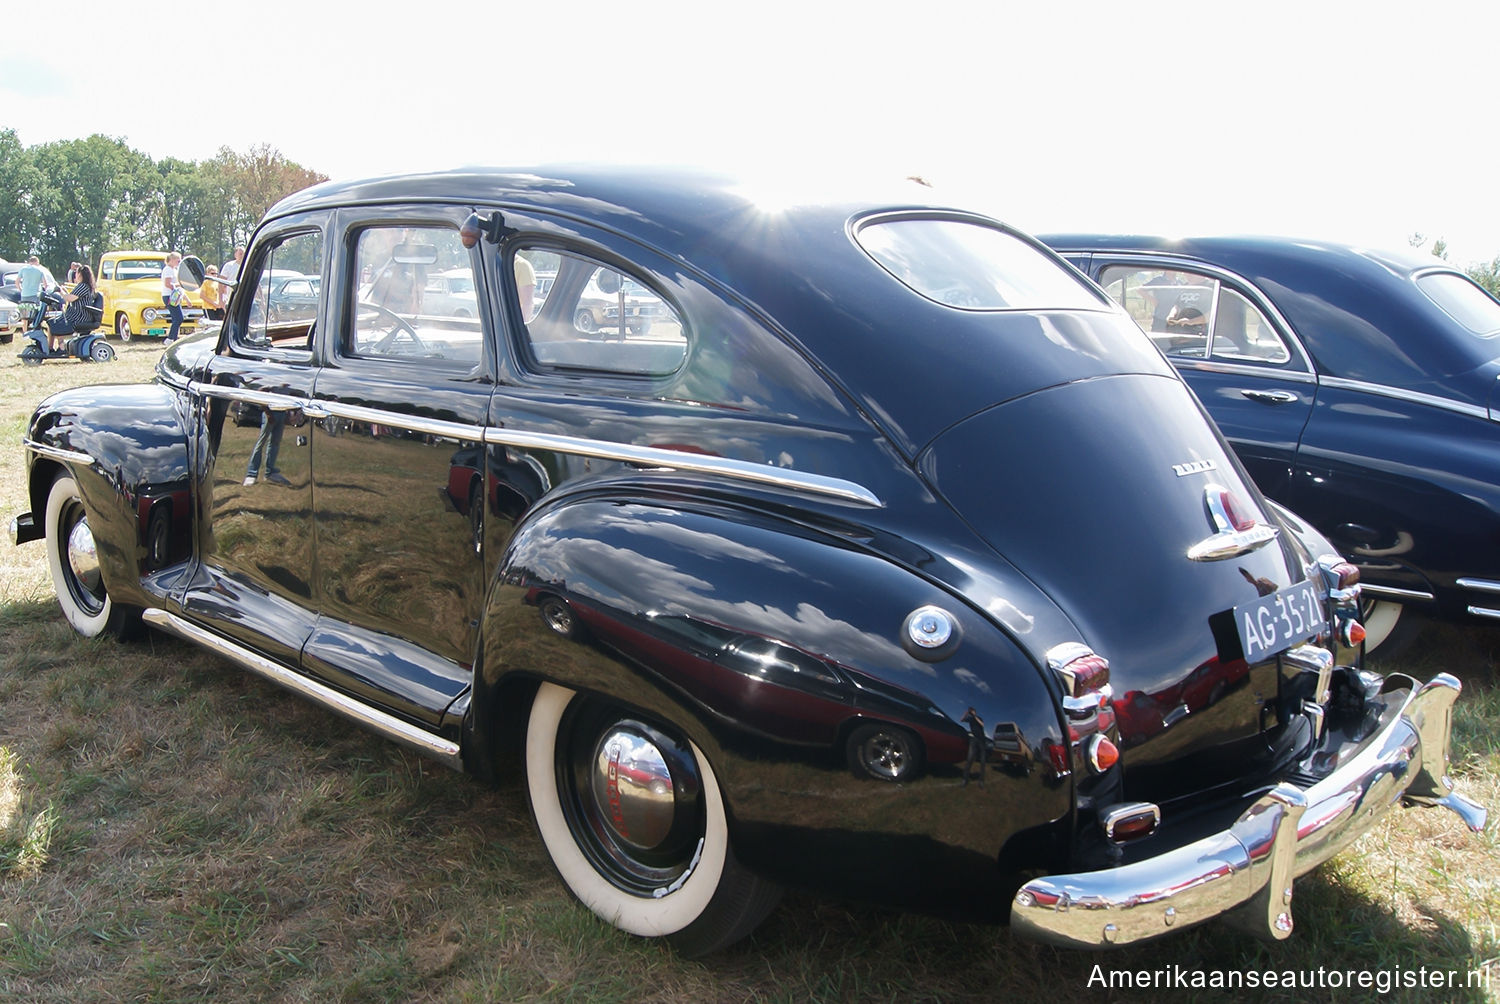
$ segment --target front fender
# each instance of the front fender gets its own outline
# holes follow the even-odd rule
[[[185,559],[192,551],[189,537],[190,473],[187,426],[177,394],[160,384],[97,386],[64,391],[43,401],[33,414],[26,437],[29,465],[28,489],[33,513],[43,511],[50,486],[59,472],[66,469],[78,485],[96,542],[102,578],[111,596],[124,604],[145,605],[151,600],[141,585],[141,578],[156,567]],[[162,538],[151,544],[152,516],[163,521],[159,528]]]
[[[994,882],[1003,856],[1057,849],[1057,840],[1012,840],[1071,818],[1071,783],[1048,766],[1047,752],[1063,739],[1055,703],[1036,665],[987,618],[941,587],[850,541],[756,513],[726,508],[591,497],[566,499],[536,514],[513,536],[488,603],[482,666],[475,692],[475,728],[505,719],[497,705],[515,678],[542,679],[612,697],[681,731],[708,753],[721,780],[744,862],[762,871],[839,888],[838,875],[869,887],[870,872],[851,866],[851,854],[895,854],[901,868],[880,870],[897,885],[956,895],[965,882]],[[850,763],[852,737],[870,721],[901,729],[918,740],[924,768],[896,783],[857,777]],[[930,661],[911,654],[900,640],[908,614],[930,604],[952,614],[961,640],[950,654]],[[971,740],[962,720],[970,707],[1006,739],[1003,749],[986,738],[975,783],[965,784]],[[789,839],[802,851],[786,854]]]

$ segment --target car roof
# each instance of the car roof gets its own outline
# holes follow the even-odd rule
[[[806,173],[789,181],[678,167],[555,165],[523,168],[465,168],[452,171],[323,183],[288,197],[269,211],[268,218],[356,204],[406,206],[428,202],[501,208],[570,220],[632,239],[715,286],[785,335],[871,415],[876,415],[902,451],[912,455],[945,428],[1012,395],[1033,391],[1032,375],[1016,361],[1004,332],[1035,329],[1035,312],[967,312],[931,302],[896,280],[851,240],[851,220],[875,212],[927,212],[991,219],[939,198],[933,189],[895,177],[830,181]],[[993,357],[993,366],[974,356],[975,345]],[[1100,296],[1099,311],[1115,312]]]
[[[1189,238],[1137,235],[1069,233],[1039,235],[1058,252],[1144,253],[1206,263],[1239,275],[1268,295],[1302,340],[1323,373],[1414,389],[1484,366],[1500,355],[1500,343],[1477,337],[1461,327],[1415,283],[1416,278],[1433,273],[1466,274],[1441,258],[1415,251],[1369,247],[1324,240],[1267,236],[1218,236]]]

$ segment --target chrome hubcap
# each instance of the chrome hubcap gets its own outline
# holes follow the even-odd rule
[[[608,827],[614,839],[626,846],[644,851],[658,847],[672,830],[675,814],[672,777],[664,755],[650,739],[626,728],[616,728],[603,735],[593,758],[590,785],[596,817]]]
[[[67,556],[70,569],[81,587],[91,594],[98,592],[101,580],[95,542],[86,520],[81,519],[69,530],[67,538]]]

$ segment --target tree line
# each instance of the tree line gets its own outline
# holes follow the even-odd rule
[[[287,160],[271,146],[262,144],[240,154],[223,146],[211,160],[197,162],[168,158],[157,161],[118,140],[100,135],[23,147],[13,130],[0,130],[0,257],[19,262],[33,252],[59,276],[72,260],[96,265],[103,252],[124,249],[176,250],[214,262],[228,260],[235,245],[247,243],[253,228],[270,206],[285,196],[328,178]]]

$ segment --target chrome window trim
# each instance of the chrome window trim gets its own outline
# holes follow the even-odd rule
[[[1166,357],[1178,370],[1191,369],[1199,371],[1253,377],[1264,380],[1270,380],[1315,386],[1319,383],[1319,378],[1315,373],[1292,370],[1279,370],[1272,367],[1260,367],[1247,364],[1214,362],[1187,357],[1170,356]]]
[[[92,465],[96,460],[93,456],[85,453],[61,448],[42,443],[28,437],[23,439],[23,446],[39,455],[68,464]]]
[[[1287,376],[1302,373],[1315,380],[1316,369],[1292,326],[1269,299],[1255,285],[1236,273],[1192,258],[1180,258],[1167,254],[1140,252],[1121,252],[1105,249],[1081,248],[1067,250],[1073,253],[1086,253],[1090,255],[1092,268],[1100,274],[1113,265],[1131,265],[1197,271],[1248,292],[1247,299],[1271,320],[1278,333],[1291,349],[1294,357],[1285,363],[1260,366],[1248,364],[1217,364],[1263,375],[1269,372]],[[1166,356],[1171,361],[1189,357]],[[1101,290],[1104,285],[1095,279]]]
[[[301,409],[311,418],[337,417],[388,426],[454,440],[549,451],[658,468],[716,475],[743,481],[834,498],[873,508],[884,507],[879,497],[863,486],[845,479],[740,460],[554,434],[535,433],[427,419],[365,407],[201,383],[196,388],[208,396],[245,401],[275,410]]]

